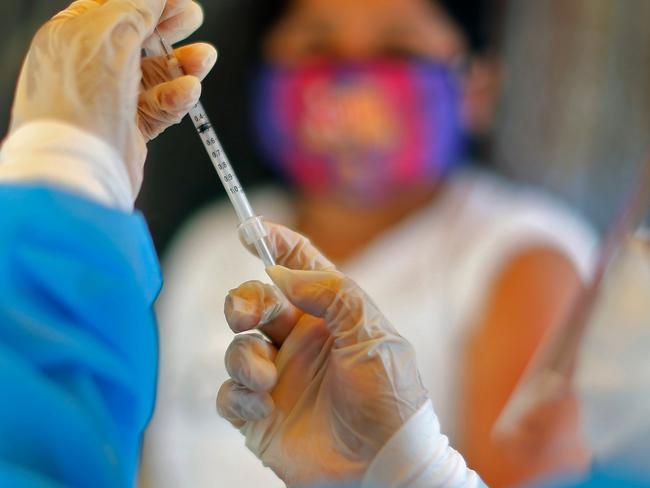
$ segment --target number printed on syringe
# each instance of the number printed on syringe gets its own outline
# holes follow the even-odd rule
[[[226,185],[227,189],[232,195],[240,192],[240,187],[222,150],[219,146],[217,139],[212,133],[212,128],[208,118],[202,111],[200,106],[196,105],[192,111],[193,113],[192,118],[195,126],[200,135],[201,135],[215,167],[220,173],[222,180]]]
[[[267,267],[275,265],[273,257],[266,239],[267,232],[260,217],[255,214],[219,141],[208,116],[199,101],[189,112],[193,124],[228,195],[240,222],[239,231],[246,243],[254,246],[259,256]],[[156,28],[158,44],[149,44],[144,50],[147,56],[166,55],[168,59],[170,72],[174,78],[185,75],[175,55],[172,48]]]

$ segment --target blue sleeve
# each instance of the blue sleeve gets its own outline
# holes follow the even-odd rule
[[[152,412],[154,402],[157,360],[157,338],[152,306],[161,284],[159,267],[146,226],[141,216],[117,212],[72,195],[46,188],[0,185],[0,487],[133,487],[142,433]]]

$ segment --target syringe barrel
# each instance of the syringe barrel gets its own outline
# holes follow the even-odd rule
[[[259,256],[267,267],[275,265],[274,260],[266,239],[267,233],[260,216],[256,216],[221,144],[201,103],[199,101],[189,112],[193,124],[210,158],[232,204],[240,222],[239,230],[245,242],[255,247]],[[166,55],[168,62],[168,68],[172,77],[178,77],[184,74],[183,70],[179,62],[175,57],[171,46],[156,29],[156,35],[145,49],[146,55]]]
[[[205,110],[200,102],[188,112],[191,119],[207,152],[233,206],[240,222],[244,222],[255,215],[233,168],[211,125],[210,121]]]

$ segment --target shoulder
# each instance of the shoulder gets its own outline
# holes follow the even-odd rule
[[[467,237],[460,247],[466,258],[472,255],[504,259],[514,254],[519,254],[527,249],[545,247],[567,257],[584,280],[590,276],[597,244],[596,233],[579,213],[558,199],[538,189],[514,183],[490,173],[482,171],[466,171],[453,180],[451,192],[459,203],[457,219],[454,224],[459,234]]]
[[[596,234],[585,220],[568,206],[541,191],[513,183],[490,173],[479,171],[465,171],[450,181],[446,213],[453,213],[449,226],[453,271],[450,275],[451,307],[464,316],[481,307],[499,281],[505,285],[525,281],[532,275],[538,275],[546,265],[549,272],[542,274],[550,279],[552,268],[558,276],[576,276],[584,282],[589,279],[595,258],[597,241]]]

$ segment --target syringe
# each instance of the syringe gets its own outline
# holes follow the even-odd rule
[[[259,256],[266,267],[273,266],[275,263],[266,238],[267,232],[261,217],[255,214],[222,146],[202,105],[200,101],[189,112],[190,117],[234,208],[240,222],[239,231],[242,238],[247,244],[254,246]],[[164,55],[168,57],[170,76],[179,77],[185,74],[174,54],[173,49],[157,29],[153,37],[158,41],[159,45],[147,46],[145,52],[147,56],[158,55]]]

